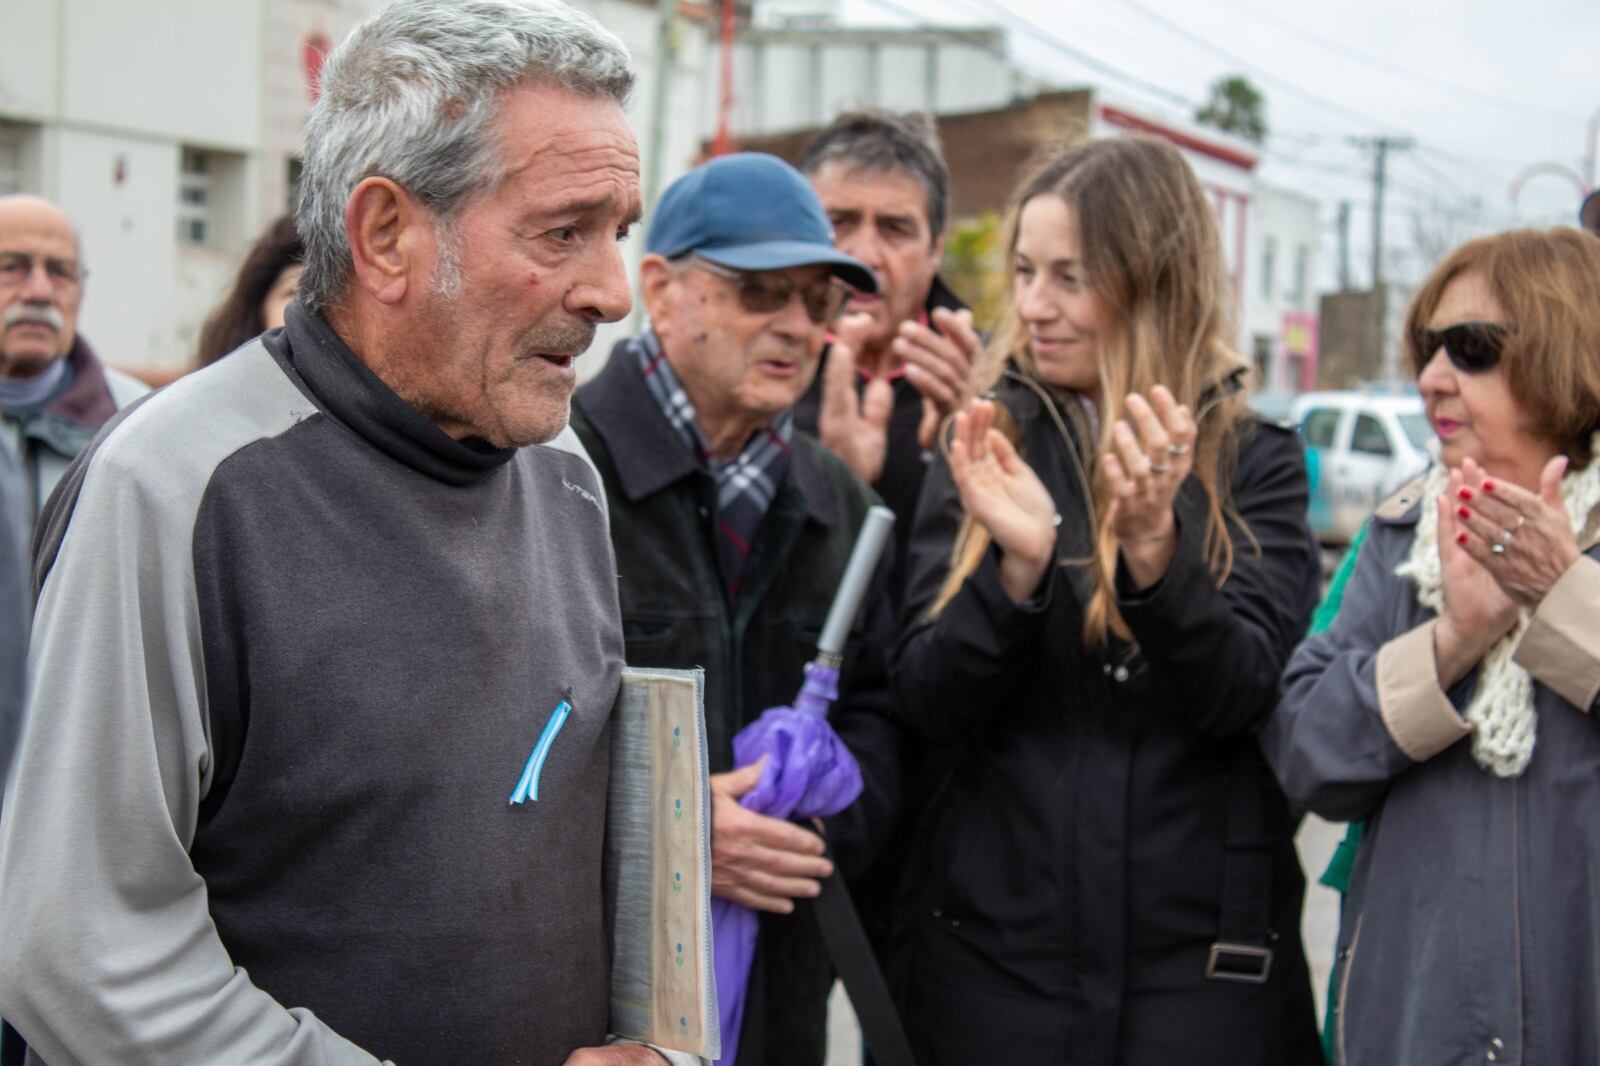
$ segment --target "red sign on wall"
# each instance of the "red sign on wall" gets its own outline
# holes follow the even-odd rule
[[[315,104],[320,94],[320,74],[325,57],[333,46],[325,34],[319,31],[313,31],[307,35],[302,44],[302,61],[308,99]]]

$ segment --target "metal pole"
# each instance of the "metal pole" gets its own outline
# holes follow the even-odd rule
[[[1378,138],[1375,145],[1376,153],[1374,177],[1375,187],[1374,191],[1372,273],[1372,287],[1375,292],[1382,287],[1383,221],[1386,172],[1386,157],[1389,143],[1386,139]]]
[[[646,215],[653,209],[660,193],[672,67],[677,50],[677,0],[658,0],[658,26],[655,73],[647,136],[647,154],[645,160],[645,184],[644,195]]]
[[[1341,201],[1338,206],[1337,225],[1338,237],[1339,289],[1342,293],[1350,291],[1349,228],[1351,213],[1351,205],[1349,201]]]

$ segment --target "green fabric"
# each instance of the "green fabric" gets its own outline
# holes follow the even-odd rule
[[[1315,635],[1329,628],[1339,613],[1345,588],[1354,570],[1359,552],[1369,529],[1364,523],[1346,552],[1323,600],[1313,616],[1308,635]],[[1363,820],[1349,823],[1344,838],[1337,847],[1318,882],[1344,895],[1347,891],[1350,876],[1365,826]],[[1334,1061],[1333,1039],[1338,998],[1335,974],[1330,972],[1326,1001],[1327,1005],[1322,1034],[1322,1045],[1325,1058],[1330,1064]]]

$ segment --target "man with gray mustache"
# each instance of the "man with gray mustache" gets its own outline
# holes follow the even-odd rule
[[[18,194],[0,197],[0,418],[13,439],[23,465],[22,536],[26,540],[44,502],[70,463],[115,411],[148,390],[135,379],[103,366],[86,341],[75,331],[86,275],[78,238],[67,216],[53,204],[39,197]]]

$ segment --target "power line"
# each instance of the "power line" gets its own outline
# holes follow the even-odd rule
[[[1265,83],[1275,85],[1285,93],[1312,105],[1365,127],[1394,128],[1390,123],[1356,111],[1304,88],[1290,79],[1282,77],[1239,55],[1210,41],[1190,28],[1176,22],[1136,0],[1117,0],[1125,7],[1138,13],[1193,46],[1209,52],[1254,74]]]
[[[1575,117],[1548,105],[1496,96],[1469,85],[1434,77],[1414,67],[1395,63],[1322,35],[1257,6],[1237,0],[1227,0],[1228,4],[1298,37],[1309,40],[1353,61],[1396,77],[1427,85],[1448,93],[1473,97],[1482,102],[1505,109],[1540,113],[1572,122],[1581,121]]]
[[[1078,48],[1031,20],[992,0],[957,0],[968,9],[981,8],[989,14],[1023,27],[1030,37],[1078,63],[1148,95],[1158,98],[1189,111],[1199,106],[1195,100],[1182,93],[1127,71]],[[884,3],[888,0],[868,0],[873,3]]]

